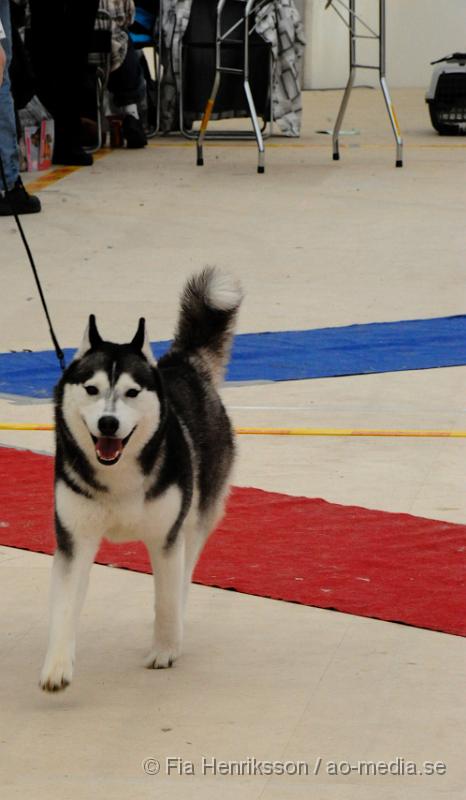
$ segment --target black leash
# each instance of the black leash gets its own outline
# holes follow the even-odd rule
[[[62,372],[65,368],[65,357],[56,337],[38,274],[33,257],[19,218],[12,205],[13,215],[26,251],[33,274],[39,295],[48,325],[50,334],[54,347]],[[9,192],[8,191],[2,159],[0,158],[0,170],[5,193]]]

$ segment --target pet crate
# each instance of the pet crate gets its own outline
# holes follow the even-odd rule
[[[429,89],[426,95],[426,101],[429,107],[430,116],[433,127],[442,135],[466,135],[466,53],[455,53],[431,63],[435,66]]]

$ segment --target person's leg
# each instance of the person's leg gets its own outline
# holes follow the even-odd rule
[[[38,83],[38,93],[42,102],[55,120],[55,140],[54,163],[88,165],[92,164],[92,157],[81,148],[81,127],[80,116],[81,104],[86,77],[87,59],[97,10],[98,0],[47,0],[47,4],[40,0],[30,0],[31,26],[29,43],[32,60]]]
[[[113,103],[119,107],[124,115],[123,124],[123,134],[128,148],[140,148],[146,145],[147,141],[142,124],[139,118],[137,103],[143,98],[145,87],[144,78],[138,54],[135,50],[130,37],[128,37],[128,46],[125,59],[118,69],[111,73],[108,84],[109,91],[113,94]]]
[[[62,41],[61,60],[65,67],[59,85],[61,114],[66,134],[74,146],[81,147],[81,111],[86,88],[87,80],[88,59],[98,6],[98,0],[64,0],[64,26],[62,34]]]
[[[11,90],[9,74],[9,68],[11,60],[11,30],[9,0],[0,0],[0,17],[7,37],[1,42],[6,54],[7,59],[4,74],[4,79],[0,91],[0,153],[7,184],[7,190],[11,190],[14,186],[19,175],[19,162],[14,105]],[[0,187],[3,191],[6,189],[1,181]]]
[[[128,35],[128,41],[127,50],[125,58],[120,66],[110,74],[108,85],[109,90],[112,92],[114,102],[117,106],[124,107],[131,104],[136,104],[143,98],[145,85],[144,78],[138,54],[135,49],[130,37]]]
[[[67,36],[64,27],[64,5],[63,0],[49,0],[45,3],[41,0],[29,0],[31,28],[27,31],[27,44],[37,82],[37,93],[42,103],[54,119],[56,129],[60,128],[60,106],[64,98],[60,98],[59,81],[61,81],[65,65],[61,63],[62,39]]]
[[[0,88],[0,156],[2,166],[0,170],[0,216],[8,216],[14,213],[37,213],[41,207],[38,198],[28,195],[22,184],[19,174],[19,160],[14,105],[11,90],[9,75],[9,67],[11,59],[11,28],[9,0],[0,0],[0,17],[7,38],[2,40],[2,46],[5,51],[7,59],[2,84]]]

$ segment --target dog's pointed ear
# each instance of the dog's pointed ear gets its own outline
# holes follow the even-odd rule
[[[103,341],[99,333],[97,328],[95,315],[93,314],[89,315],[88,329],[88,336],[91,348],[94,349],[101,345]]]
[[[99,346],[103,342],[97,329],[95,315],[91,314],[80,345],[74,356],[74,360],[81,358],[86,352]]]
[[[141,352],[150,364],[154,366],[157,364],[151,348],[146,326],[144,318],[140,318],[137,331],[131,343],[131,345],[136,351]]]

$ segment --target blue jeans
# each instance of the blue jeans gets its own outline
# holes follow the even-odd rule
[[[9,66],[11,59],[11,26],[9,0],[0,0],[0,17],[7,38],[0,40],[2,46],[6,53],[7,60],[5,68],[3,83],[0,88],[0,155],[5,173],[8,190],[12,189],[19,175],[19,159],[15,116],[9,76]],[[3,182],[0,178],[0,191],[4,190]]]

